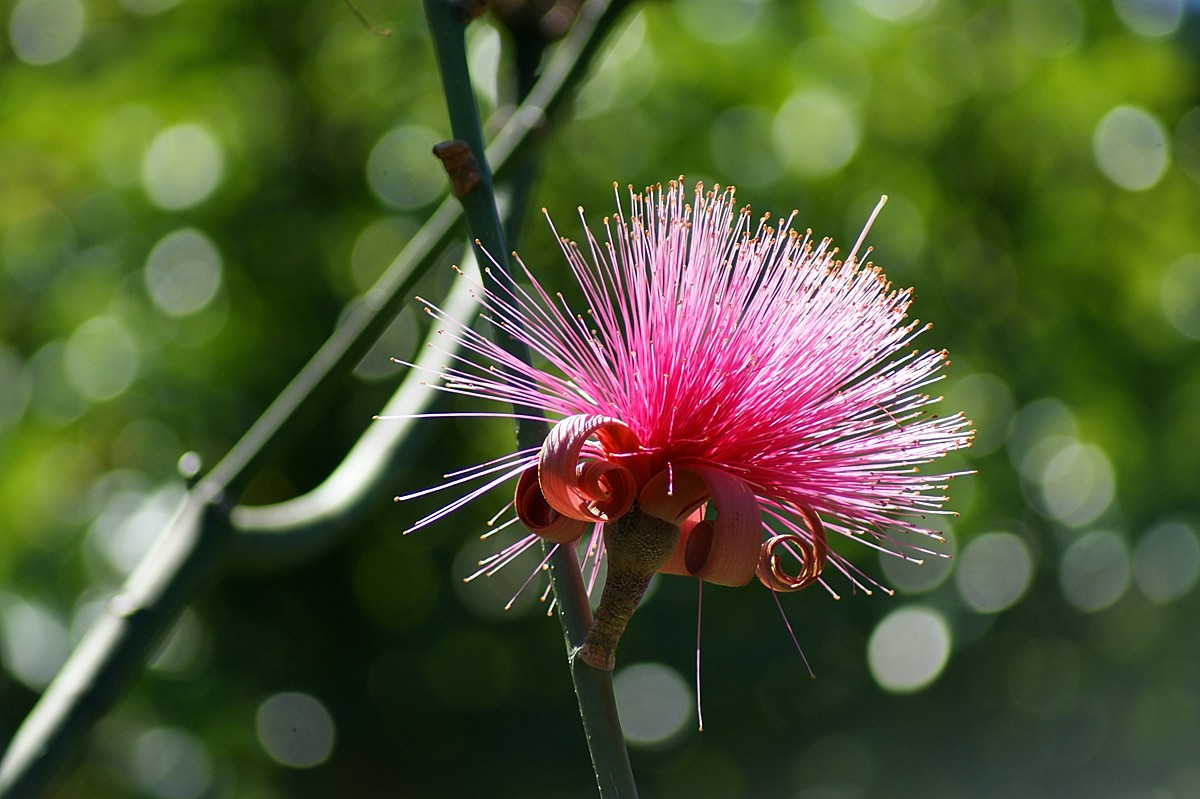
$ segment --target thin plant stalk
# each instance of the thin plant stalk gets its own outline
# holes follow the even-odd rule
[[[605,799],[637,797],[637,791],[617,711],[610,672],[595,669],[575,656],[593,622],[574,547],[558,546],[550,556],[550,577],[565,637],[571,673],[600,794]],[[475,163],[469,187],[457,191],[482,263],[493,262],[495,268],[509,272],[508,250],[497,209],[477,105],[470,78],[465,43],[466,18],[458,12],[461,4],[446,0],[424,0],[425,12],[433,39],[454,137],[468,147]],[[541,415],[536,409],[515,406],[517,447],[522,449],[539,447],[548,431],[547,423],[520,418]],[[497,327],[492,333],[497,344],[515,357],[529,364],[530,356],[526,345]]]

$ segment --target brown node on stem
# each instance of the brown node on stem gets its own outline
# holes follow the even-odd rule
[[[464,197],[482,180],[482,174],[477,160],[468,143],[462,140],[451,140],[436,144],[433,148],[433,154],[440,160],[450,179],[452,193],[458,200]]]
[[[681,533],[676,525],[645,513],[635,504],[626,514],[604,526],[604,542],[608,560],[608,570],[600,602],[595,613],[594,623],[576,656],[597,670],[610,671],[614,670],[616,648],[629,620],[640,603],[652,577],[674,552]]]

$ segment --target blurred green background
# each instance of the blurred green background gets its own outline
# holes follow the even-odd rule
[[[1200,548],[1196,535],[1200,441],[1200,3],[1180,0],[657,0],[632,6],[572,108],[550,135],[534,205],[549,208],[563,234],[578,236],[577,205],[596,222],[612,210],[612,181],[642,185],[679,176],[734,185],[756,212],[800,210],[798,224],[849,246],[881,193],[891,198],[870,236],[875,260],[897,284],[917,287],[916,315],[935,322],[922,345],[951,350],[946,410],[965,408],[980,432],[973,449],[945,466],[979,471],[954,483],[945,559],[915,569],[843,541],[834,545],[896,594],[863,596],[832,577],[840,602],[818,589],[782,598],[816,678],[810,678],[767,591],[708,588],[703,599],[703,734],[695,731],[695,583],[662,577],[625,638],[616,680],[643,797],[1116,797],[1166,799],[1200,796]],[[189,449],[214,464],[327,336],[344,305],[370,285],[419,227],[443,192],[444,177],[428,149],[449,134],[420,3],[361,0],[365,15],[393,36],[375,37],[337,0],[22,0],[0,6],[0,741],[10,735],[101,605],[138,561],[184,489],[174,464]],[[506,499],[501,492],[412,537],[399,534],[439,498],[394,505],[386,495],[347,543],[301,569],[221,579],[187,611],[144,676],[91,736],[85,757],[58,782],[55,797],[587,797],[595,791],[556,623],[531,596],[506,613],[500,608],[530,571],[521,565],[466,586],[486,520]],[[386,356],[411,357],[423,324],[415,301],[358,371],[255,480],[246,501],[278,502],[316,485],[366,426],[403,375]],[[511,450],[509,425],[447,420],[423,424],[393,494],[435,484],[443,473]],[[489,17],[469,31],[484,114],[503,109],[511,84],[507,37]],[[563,262],[544,223],[533,214],[519,249],[547,285],[565,285]],[[455,250],[422,290],[444,293]]]

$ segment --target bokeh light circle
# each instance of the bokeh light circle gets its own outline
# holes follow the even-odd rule
[[[1159,300],[1164,315],[1169,323],[1185,336],[1192,339],[1200,339],[1200,254],[1190,253],[1172,263],[1163,276],[1159,286]]]
[[[1041,448],[1045,440],[1051,437],[1074,438],[1077,434],[1077,426],[1071,410],[1056,398],[1041,398],[1026,405],[1014,416],[1007,429],[1007,446],[1011,463],[1018,468],[1023,477],[1034,480],[1043,466],[1032,456],[1035,450]]]
[[[85,27],[85,10],[80,0],[21,0],[12,10],[9,20],[9,38],[14,54],[23,62],[33,65],[45,65],[60,61],[73,53],[81,41]]]
[[[1105,530],[1087,533],[1071,544],[1063,554],[1059,573],[1061,589],[1067,601],[1077,609],[1084,612],[1096,612],[1111,606],[1124,594],[1129,585],[1131,574],[1130,558],[1124,539],[1115,532]]]
[[[1018,536],[1007,532],[993,532],[979,536],[968,543],[960,555],[954,575],[959,593],[968,606],[980,613],[994,613],[1006,609],[1019,601],[1031,584],[1033,573],[1033,559],[1028,547]]]
[[[48,685],[66,659],[70,648],[68,628],[51,610],[40,604],[31,602],[7,593],[0,593],[0,658],[7,673],[26,686],[36,691]]]
[[[273,695],[259,705],[256,715],[256,730],[260,744],[269,756],[283,765],[295,768],[307,768],[319,765],[327,760],[333,750],[336,734],[333,718],[323,704],[311,695],[297,692],[284,692]]]
[[[679,673],[666,665],[654,663],[641,663],[621,669],[614,676],[614,687],[622,728],[630,744],[651,747],[667,741],[681,731],[692,716],[693,693]]]
[[[144,282],[152,300],[161,311],[169,316],[180,317],[198,312],[213,300],[222,283],[222,257],[216,246],[208,236],[198,229],[188,227],[169,233],[157,242],[149,253],[143,274]]]
[[[186,123],[173,126],[161,132],[153,139],[142,160],[141,177],[143,185],[151,201],[161,209],[179,210],[195,206],[208,198],[221,182],[224,170],[224,155],[214,136],[205,128],[196,124]]]
[[[31,377],[31,385],[28,412],[52,424],[61,425],[75,420],[87,410],[88,403],[67,377],[64,362],[64,345],[62,341],[54,340],[44,345],[28,359],[25,372]]]
[[[139,356],[134,339],[117,318],[109,316],[98,316],[82,324],[66,342],[63,353],[64,365],[68,381],[84,397],[94,402],[115,398],[127,390],[136,376],[139,366]]]
[[[379,139],[369,154],[366,167],[367,182],[374,193],[388,205],[405,210],[419,208],[437,199],[446,185],[446,176],[440,163],[430,150],[441,138],[435,131],[419,126],[401,126],[392,129]]]
[[[1165,172],[1170,160],[1170,150],[1167,132],[1159,120],[1143,109],[1123,104],[1113,109],[1102,118],[1096,127],[1093,138],[1094,153],[1098,168],[1108,179],[1121,188],[1133,191],[1149,189],[1158,183]]]
[[[1098,446],[1070,441],[1059,448],[1046,462],[1040,476],[1041,493],[1046,512],[1050,517],[1070,526],[1079,527],[1091,523],[1107,510],[1113,499],[1115,488],[1114,470],[1106,454]]]
[[[135,740],[132,750],[132,779],[145,795],[159,799],[199,799],[209,793],[213,780],[213,765],[211,756],[201,740],[186,730],[168,727],[158,727],[146,731]]]
[[[172,517],[177,513],[184,496],[184,489],[177,483],[168,483],[156,490],[149,490],[138,478],[130,479],[131,472],[113,472],[105,476],[110,484],[122,486],[111,491],[94,517],[88,531],[88,544],[103,560],[104,565],[123,577],[131,573]]]
[[[948,660],[951,649],[951,632],[943,616],[936,609],[920,606],[910,606],[892,612],[875,627],[868,642],[868,664],[873,677],[881,687],[891,692],[902,693],[917,691],[936,680]]]
[[[879,563],[888,587],[907,594],[920,594],[933,590],[948,579],[955,566],[956,539],[953,531],[944,517],[932,517],[927,520],[932,530],[942,536],[942,540],[924,537],[912,543],[930,552],[923,552],[901,548],[906,557],[899,557],[889,552],[880,552]]]
[[[1200,575],[1200,543],[1194,530],[1183,522],[1164,522],[1147,531],[1137,542],[1134,549],[1133,562],[1133,574],[1137,585],[1143,594],[1156,603],[1165,604],[1181,598],[1194,588]]]
[[[1135,33],[1148,37],[1160,37],[1170,35],[1178,30],[1182,22],[1184,11],[1184,0],[1113,0],[1114,11],[1123,23]]]
[[[1015,411],[1015,403],[1012,392],[1007,382],[993,374],[981,372],[967,375],[956,382],[946,391],[946,408],[959,409],[973,421],[976,434],[970,448],[964,451],[966,455],[975,458],[982,457],[995,451],[1005,444],[1006,431]]]
[[[838,94],[822,89],[798,91],[786,101],[775,117],[772,132],[776,152],[780,160],[799,176],[810,179],[828,176],[843,168],[854,155],[861,137],[860,127],[856,114]]]

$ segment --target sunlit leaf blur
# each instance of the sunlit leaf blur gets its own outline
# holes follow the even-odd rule
[[[935,321],[923,344],[951,351],[946,408],[967,410],[979,437],[946,468],[978,471],[953,483],[944,555],[918,566],[839,540],[838,550],[896,593],[832,597],[817,589],[781,599],[816,679],[812,680],[766,590],[705,590],[702,638],[703,733],[696,732],[696,583],[661,577],[624,638],[615,689],[645,797],[1188,797],[1200,786],[1200,590],[1200,4],[1189,0],[649,0],[631,8],[571,109],[549,133],[535,199],[573,236],[576,205],[600,219],[612,206],[612,182],[639,186],[676,177],[735,185],[754,210],[799,211],[798,224],[849,246],[882,193],[890,198],[867,243],[893,283],[917,287],[916,315]],[[445,177],[429,149],[450,132],[419,3],[360,0],[362,14],[391,37],[373,35],[343,3],[269,0],[16,0],[0,10],[0,740],[8,739],[101,605],[140,560],[185,489],[175,464],[189,450],[211,465],[224,454],[332,330],[343,307],[372,284],[445,194]],[[399,533],[438,501],[395,506],[386,495],[346,544],[295,571],[225,576],[181,617],[142,678],[95,731],[56,797],[589,797],[595,790],[556,622],[547,619],[538,583],[503,612],[538,558],[464,585],[491,546],[477,539],[507,498],[500,492],[411,537]],[[413,301],[348,383],[309,416],[252,483],[246,503],[278,502],[313,487],[335,466],[395,387],[427,324]],[[437,483],[445,472],[512,451],[512,428],[502,420],[442,419],[421,426],[413,459],[394,475],[395,493]],[[501,120],[512,91],[508,37],[490,16],[469,30],[482,112]],[[546,287],[571,285],[553,236],[532,214],[518,248]],[[451,282],[452,250],[421,291],[438,298]],[[479,408],[442,396],[439,410]]]

